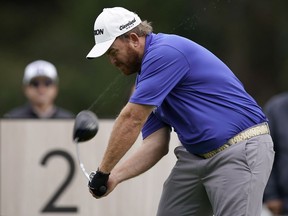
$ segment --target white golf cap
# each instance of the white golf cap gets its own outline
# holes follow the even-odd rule
[[[52,63],[42,60],[39,60],[32,62],[26,66],[24,73],[23,82],[23,84],[29,84],[31,80],[37,77],[47,77],[56,82],[57,80],[58,82],[58,76],[57,71],[55,67]]]
[[[104,54],[110,47],[114,41],[118,36],[122,35],[135,27],[141,23],[141,20],[137,14],[130,11],[124,8],[120,7],[116,7],[112,8],[107,8],[103,9],[102,13],[96,18],[94,26],[95,45],[89,53],[88,52],[87,58],[95,58],[100,56]]]

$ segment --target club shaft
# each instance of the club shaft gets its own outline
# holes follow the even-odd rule
[[[89,175],[85,169],[84,164],[81,162],[80,153],[78,145],[79,145],[76,139],[75,143],[76,141],[76,150],[78,162],[81,169],[83,173],[86,177],[88,180],[89,182],[90,180],[90,179]]]

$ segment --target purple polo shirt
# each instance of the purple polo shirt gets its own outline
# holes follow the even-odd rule
[[[261,109],[250,95],[245,90],[242,84],[228,67],[224,63],[208,50],[196,43],[180,36],[165,34],[151,34],[147,36],[144,55],[142,63],[141,70],[137,75],[135,91],[130,99],[131,103],[150,105],[154,105],[156,108],[148,119],[142,130],[143,139],[160,128],[168,125],[176,132],[180,141],[189,152],[196,154],[200,154],[208,152],[224,144],[227,140],[243,130],[249,127],[267,120]]]

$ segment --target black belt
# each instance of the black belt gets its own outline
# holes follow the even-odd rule
[[[228,142],[216,149],[206,153],[202,154],[197,154],[200,156],[206,159],[213,157],[213,156],[229,147],[230,146],[239,142],[250,139],[251,138],[260,135],[266,134],[270,134],[268,123],[264,122],[266,123],[259,124],[249,128],[239,133],[230,139],[229,138]]]

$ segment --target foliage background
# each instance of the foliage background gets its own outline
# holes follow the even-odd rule
[[[60,78],[60,93],[57,100],[58,105],[77,113],[83,109],[91,108],[101,118],[114,118],[125,103],[129,96],[134,77],[126,77],[110,65],[105,56],[94,60],[86,60],[86,56],[94,44],[93,27],[95,19],[104,7],[122,6],[134,11],[144,20],[152,21],[155,32],[161,32],[177,34],[190,38],[212,51],[230,67],[243,83],[247,90],[258,102],[262,106],[275,94],[287,90],[288,54],[288,9],[288,1],[272,0],[169,0],[141,0],[137,1],[127,0],[118,1],[114,0],[85,0],[81,1],[73,0],[25,0],[1,0],[0,17],[0,117],[12,108],[22,104],[26,101],[22,91],[22,80],[24,67],[33,60],[44,59],[50,61],[57,67]]]

